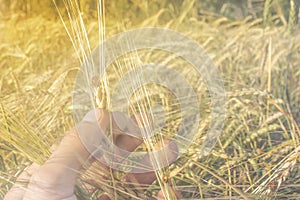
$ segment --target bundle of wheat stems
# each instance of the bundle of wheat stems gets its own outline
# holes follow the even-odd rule
[[[121,85],[121,92],[127,93],[128,109],[126,114],[135,116],[139,114],[141,118],[138,122],[139,125],[151,123],[149,117],[154,115],[153,106],[160,105],[164,107],[166,120],[163,128],[150,137],[151,131],[142,131],[143,141],[143,145],[137,148],[137,151],[144,148],[148,153],[155,150],[164,148],[164,140],[174,138],[182,119],[178,100],[168,89],[156,84],[144,84],[141,76],[136,69],[154,61],[177,69],[184,76],[194,84],[193,86],[198,93],[202,91],[202,106],[208,105],[207,92],[204,83],[199,76],[193,75],[193,68],[189,69],[188,64],[181,59],[162,51],[134,51],[120,57],[112,63],[100,77],[94,76],[96,68],[104,68],[105,62],[105,46],[100,44],[105,43],[105,9],[104,0],[98,1],[98,37],[100,46],[94,53],[91,49],[91,47],[78,2],[66,0],[64,2],[68,12],[68,18],[66,23],[64,17],[59,13],[82,66],[83,76],[86,77],[86,82],[93,83],[92,88],[88,88],[93,108],[97,107],[111,111],[119,108],[112,107],[112,90],[121,78],[133,70],[133,75],[129,76],[129,81],[137,79],[139,85],[137,90],[128,90],[125,85]],[[176,199],[175,189],[177,184],[173,179],[180,170],[167,167],[161,167],[167,158],[150,154],[151,164],[157,168],[155,172],[157,179],[151,190],[147,191],[142,185],[135,183],[126,184],[122,183],[122,176],[120,171],[112,171],[111,177],[107,177],[103,174],[99,173],[97,166],[87,171],[83,177],[93,177],[93,184],[99,186],[103,192],[108,193],[112,198],[119,199],[144,199],[148,196],[153,196],[160,190],[165,199]],[[190,118],[188,126],[192,127],[194,123],[200,123]],[[195,138],[201,139],[203,132],[199,130]],[[130,162],[123,165],[130,171]],[[209,114],[209,109],[204,109],[203,113]],[[102,180],[112,180],[107,183],[103,183]],[[194,145],[199,145],[201,141],[197,141]],[[130,47],[132,41],[127,41]],[[183,98],[192,98],[188,95]],[[185,102],[185,99],[180,100]]]

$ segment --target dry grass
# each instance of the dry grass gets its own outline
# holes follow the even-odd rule
[[[107,24],[107,35],[110,36],[125,29],[138,26],[166,26],[186,34],[199,42],[212,58],[220,70],[227,93],[227,117],[222,134],[217,144],[209,156],[198,158],[200,140],[192,146],[190,150],[164,172],[169,175],[169,179],[181,193],[184,198],[247,199],[300,199],[299,136],[300,70],[299,66],[300,42],[299,31],[295,27],[293,33],[287,31],[291,25],[270,27],[262,25],[263,19],[252,20],[248,18],[240,21],[231,21],[227,19],[208,16],[204,18],[197,18],[189,14],[192,3],[183,5],[183,11],[170,20],[167,14],[171,10],[161,10],[138,24],[126,25],[121,23]],[[63,133],[73,126],[71,100],[74,79],[80,65],[69,39],[60,20],[49,20],[39,16],[24,19],[21,14],[14,14],[0,21],[1,32],[0,41],[0,103],[0,198],[1,200],[18,175],[31,162],[43,163],[49,154],[49,147],[60,139]],[[119,181],[119,174],[114,174],[114,181],[100,182],[102,175],[92,170],[82,175],[77,188],[77,193],[80,199],[87,199],[87,185],[95,187],[92,195],[94,199],[104,189],[118,193],[123,199],[135,196],[138,189],[131,191]],[[98,36],[98,23],[96,19],[86,19],[86,28],[92,47],[96,47]],[[210,121],[203,105],[203,119],[199,133],[204,135]],[[145,194],[156,193],[159,188],[159,182],[155,182]],[[164,61],[168,54],[153,54],[153,58]],[[110,77],[113,81],[118,75],[111,69]],[[150,57],[145,53],[141,53],[141,59]],[[269,14],[265,6],[265,21]],[[180,68],[181,72],[188,74],[185,68]],[[206,89],[200,84],[197,89]],[[141,192],[139,200],[144,198]],[[197,80],[197,76],[190,79]]]

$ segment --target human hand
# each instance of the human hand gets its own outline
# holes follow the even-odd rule
[[[17,181],[29,181],[28,187],[24,187],[19,183],[15,184],[5,197],[5,200],[36,200],[34,199],[42,200],[44,199],[75,200],[74,187],[77,177],[83,166],[90,158],[90,152],[96,151],[95,141],[102,141],[99,137],[99,130],[102,136],[112,127],[112,140],[115,145],[126,152],[132,152],[144,141],[139,137],[140,131],[137,122],[142,116],[136,116],[129,119],[125,117],[121,113],[117,113],[118,123],[107,110],[97,109],[88,113],[80,123],[65,136],[58,147],[47,161],[41,167],[34,163],[20,175]],[[155,173],[153,171],[142,173],[129,173],[124,177],[124,181],[131,183],[135,183],[143,185],[150,185],[156,178]],[[170,164],[176,160],[178,152],[176,145],[169,141],[164,141],[170,148],[165,149],[164,155]],[[115,163],[120,163],[129,154],[122,152],[113,152],[117,154]],[[149,156],[145,156],[139,165],[151,165]],[[111,194],[104,194],[98,199],[111,199]],[[161,191],[152,199],[164,199]],[[103,162],[99,165],[105,165],[109,163]]]

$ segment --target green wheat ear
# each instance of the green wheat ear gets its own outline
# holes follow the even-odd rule
[[[289,16],[288,27],[288,31],[289,33],[293,32],[294,28],[295,30],[296,20],[296,6],[294,0],[290,0],[290,5]]]
[[[267,24],[269,21],[270,13],[270,9],[272,1],[273,0],[266,0],[264,5],[263,18],[264,24]]]

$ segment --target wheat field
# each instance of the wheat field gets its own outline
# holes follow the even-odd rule
[[[174,1],[124,1],[106,2],[106,38],[130,29],[142,27],[166,27],[181,33],[197,41],[208,54],[220,72],[226,93],[226,117],[221,134],[209,155],[198,157],[200,143],[195,142],[177,161],[167,168],[169,178],[183,199],[300,199],[300,193],[300,86],[300,31],[296,13],[297,6],[291,3],[287,15],[281,12],[286,8],[267,0],[260,11],[262,15],[231,18],[225,14],[230,11],[230,4],[223,4],[223,13],[201,10],[202,4],[197,1],[184,1],[180,4]],[[76,76],[82,64],[55,7],[51,4],[51,10],[30,12],[10,6],[1,8],[0,23],[0,161],[0,199],[2,199],[24,169],[32,163],[42,164],[51,154],[50,146],[59,142],[66,132],[74,126],[72,99],[72,93]],[[97,170],[84,172],[78,179],[76,190],[77,199],[95,199],[104,191],[114,193],[116,199],[144,199],[135,196],[139,191],[124,190],[117,173],[108,175],[109,181],[103,183],[102,176]],[[88,1],[80,1],[82,8],[82,18],[91,49],[98,47],[99,27],[97,12],[88,6]],[[204,100],[201,110],[204,118],[200,123],[201,131],[205,131],[209,125],[208,114],[209,101]],[[142,193],[150,196],[158,192],[160,185],[158,180]],[[163,54],[154,54],[155,60],[163,60],[169,55]],[[61,10],[62,17],[67,22],[66,26],[70,26],[66,11]],[[192,77],[191,82],[202,90],[197,77]],[[109,78],[113,80],[117,79],[117,75],[111,71]],[[188,74],[185,68],[179,68],[180,72]],[[156,89],[158,94],[163,94],[164,90]],[[169,120],[175,120],[176,116],[172,115]]]

